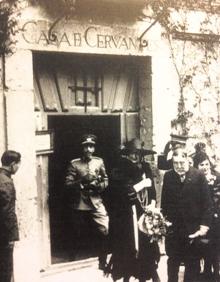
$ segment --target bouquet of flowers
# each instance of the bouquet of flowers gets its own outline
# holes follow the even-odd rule
[[[147,206],[144,213],[143,214],[140,218],[138,222],[138,224],[139,230],[146,234],[150,239],[150,242],[159,242],[166,233],[167,229],[167,227],[171,225],[163,216],[159,208],[155,208],[153,207]]]

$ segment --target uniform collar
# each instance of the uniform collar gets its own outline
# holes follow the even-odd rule
[[[87,163],[91,161],[92,159],[93,158],[89,159],[88,159],[84,156],[82,156],[81,159],[82,161]]]

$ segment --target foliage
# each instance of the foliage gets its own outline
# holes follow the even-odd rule
[[[16,33],[18,30],[17,23],[18,11],[18,7],[20,0],[1,0],[0,3],[0,56],[7,54],[11,54],[13,51],[14,44],[16,43],[13,37]]]
[[[219,41],[220,35],[220,5],[214,0],[205,1],[191,0],[173,1],[175,0],[146,0],[147,13],[141,15],[144,17],[149,16],[163,27],[163,36],[168,42],[170,49],[171,58],[178,77],[179,87],[179,100],[177,117],[171,121],[171,127],[180,132],[174,132],[183,135],[189,135],[198,138],[206,138],[208,144],[212,136],[219,132],[218,125],[219,121],[217,120],[218,112],[217,106],[220,100],[219,75],[217,72],[220,61]],[[199,20],[196,24],[198,27],[197,34],[190,34],[192,16],[196,14],[200,14]]]
[[[219,75],[216,71],[220,62],[219,40],[220,36],[220,6],[217,0],[146,0],[144,12],[138,16],[142,19],[147,17],[152,19],[154,24],[158,22],[163,28],[163,35],[169,44],[172,61],[178,77],[179,87],[179,100],[177,117],[172,120],[171,125],[174,129],[181,126],[182,134],[200,136],[210,139],[212,135],[218,133],[217,107],[220,103],[220,92]],[[15,41],[13,36],[17,31],[18,5],[23,0],[0,0],[0,55],[12,53]],[[28,0],[33,5],[40,5],[56,16],[69,18],[74,15],[77,9],[85,9],[82,3],[87,1],[67,0]],[[193,11],[197,13],[199,11],[203,11],[203,16],[200,20],[198,34],[203,35],[196,38],[189,37],[190,25],[190,15]],[[207,112],[207,101],[211,101],[214,109],[213,113]],[[89,16],[94,10],[88,8]]]

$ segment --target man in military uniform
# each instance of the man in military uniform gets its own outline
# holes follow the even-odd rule
[[[86,230],[90,230],[90,226],[97,232],[100,244],[99,261],[99,269],[104,269],[106,253],[105,251],[106,239],[108,232],[109,219],[104,205],[102,199],[101,194],[106,188],[108,184],[108,178],[106,172],[104,163],[102,159],[94,156],[96,140],[96,135],[88,134],[82,137],[81,146],[82,144],[82,157],[71,161],[66,173],[65,183],[67,188],[70,193],[71,201],[71,205],[73,212],[73,220],[75,232],[75,247],[83,243],[83,234],[88,238],[89,234],[84,234]]]

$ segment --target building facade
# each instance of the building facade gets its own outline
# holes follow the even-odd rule
[[[0,121],[2,130],[0,134],[0,144],[1,152],[7,148],[20,151],[22,155],[22,165],[19,172],[14,178],[17,189],[17,207],[20,231],[20,240],[15,247],[15,282],[43,281],[46,275],[53,275],[53,272],[89,265],[91,260],[89,252],[82,252],[80,257],[72,258],[69,246],[70,240],[69,215],[66,209],[63,182],[67,162],[79,155],[79,142],[81,134],[91,131],[98,136],[97,154],[104,158],[108,171],[114,164],[114,157],[119,146],[128,140],[138,136],[145,142],[145,146],[158,152],[162,151],[171,134],[183,134],[184,127],[181,123],[179,128],[178,114],[195,112],[202,106],[206,111],[207,122],[211,121],[215,124],[212,143],[218,148],[218,84],[219,74],[212,63],[215,80],[209,75],[215,94],[207,96],[211,87],[201,87],[198,92],[202,96],[190,95],[193,85],[202,85],[204,74],[200,73],[200,79],[191,73],[193,66],[186,72],[193,83],[180,84],[183,80],[180,70],[186,71],[180,64],[183,60],[182,44],[191,44],[193,36],[202,32],[192,24],[184,34],[176,32],[171,45],[164,33],[164,28],[158,19],[149,16],[148,11],[143,12],[146,8],[145,1],[103,1],[74,1],[74,9],[69,15],[67,11],[62,16],[62,8],[44,5],[38,1],[31,3],[25,1],[21,3],[18,25],[20,30],[15,36],[16,40],[15,49],[11,56],[6,56],[1,68],[2,82],[0,103],[1,111]],[[194,143],[200,138],[207,140],[202,128],[198,132],[198,125],[189,113],[187,133],[192,137],[189,142]],[[184,55],[184,60],[192,61],[197,56],[199,47],[194,45]],[[177,109],[182,97],[184,101],[184,110]],[[203,12],[193,12],[194,17],[202,17]],[[186,34],[190,37],[188,41]]]

